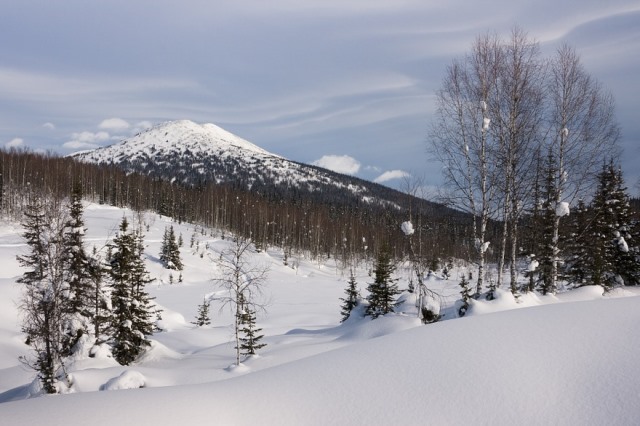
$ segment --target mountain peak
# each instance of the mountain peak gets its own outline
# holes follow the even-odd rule
[[[266,155],[275,156],[267,151],[240,137],[212,123],[199,124],[189,120],[178,120],[161,123],[131,138],[125,140],[120,143],[140,148],[153,146],[157,149],[166,149],[180,147],[187,148],[194,153],[201,150],[226,149],[229,145],[245,151]]]
[[[227,184],[286,200],[300,198],[302,194],[328,204],[346,204],[356,199],[358,203],[377,204],[400,209],[399,203],[404,195],[372,183],[350,176],[340,175],[325,169],[292,161],[271,153],[213,124],[199,124],[189,120],[180,120],[162,123],[116,144],[91,151],[72,154],[75,159],[85,162],[117,166],[127,172],[136,172],[186,185]]]

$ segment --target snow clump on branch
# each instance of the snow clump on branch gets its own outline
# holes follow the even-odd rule
[[[559,202],[556,207],[556,215],[557,217],[561,217],[569,215],[570,213],[569,203],[567,202]]]
[[[407,236],[413,235],[415,231],[413,226],[411,222],[410,221],[406,221],[401,224],[401,229],[403,233]]]

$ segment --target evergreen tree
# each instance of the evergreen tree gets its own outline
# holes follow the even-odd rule
[[[165,228],[161,249],[160,259],[166,269],[177,270],[182,270],[183,266],[179,250],[179,244],[177,243],[173,226]]]
[[[112,305],[113,309],[112,324],[112,341],[114,358],[122,365],[128,365],[135,360],[145,347],[151,343],[146,338],[153,333],[152,315],[149,297],[143,287],[151,281],[145,268],[142,257],[142,233],[128,232],[128,221],[124,217],[120,226],[118,235],[114,238],[110,262],[110,271],[112,290]]]
[[[200,327],[209,325],[211,324],[209,311],[210,309],[210,304],[209,300],[205,299],[202,304],[198,305],[198,312],[195,320],[191,323]]]
[[[341,322],[346,321],[350,316],[353,309],[358,305],[360,300],[360,296],[359,292],[357,288],[357,283],[355,277],[354,272],[352,269],[348,283],[348,287],[345,289],[346,297],[340,299],[343,303],[341,310],[341,316],[342,314]]]
[[[590,262],[589,274],[593,284],[603,286],[608,289],[621,284],[634,285],[640,283],[640,266],[636,254],[638,250],[636,240],[632,234],[632,223],[630,217],[630,209],[629,200],[620,170],[616,170],[612,162],[604,166],[599,176],[598,188],[592,203],[592,221],[589,244]]]
[[[111,323],[111,300],[104,282],[105,276],[107,272],[107,268],[102,258],[94,245],[91,255],[88,258],[88,269],[92,284],[90,305],[92,310],[92,315],[93,333],[97,343],[103,343],[103,335],[109,335],[108,329]]]
[[[640,263],[637,256],[638,250],[638,236],[633,234],[633,224],[631,218],[630,198],[625,185],[621,170],[619,167],[615,172],[615,191],[612,197],[612,209],[617,220],[615,226],[614,233],[614,246],[613,250],[614,258],[614,267],[616,275],[621,278],[624,285],[636,285],[640,284]]]
[[[369,305],[366,310],[366,315],[370,316],[374,319],[381,315],[393,312],[396,304],[395,296],[399,294],[397,286],[397,279],[392,278],[395,268],[392,261],[388,246],[383,246],[378,255],[374,271],[375,279],[368,287],[369,294],[367,298]]]
[[[88,334],[93,313],[91,309],[92,303],[92,278],[90,274],[90,267],[83,240],[85,231],[83,216],[82,193],[80,184],[76,183],[72,189],[69,204],[69,217],[65,224],[64,247],[65,274],[69,289],[68,297],[69,301],[67,306],[71,319],[66,325],[67,345],[66,352],[70,354],[74,350],[74,346],[84,334]]]
[[[263,330],[256,327],[256,314],[249,304],[243,304],[243,308],[239,311],[241,328],[240,329],[241,335],[239,338],[241,355],[248,356],[255,355],[256,351],[267,345],[259,341],[265,336],[258,333]]]
[[[590,274],[590,270],[594,262],[594,256],[590,239],[590,223],[592,219],[592,215],[583,199],[580,199],[576,207],[572,211],[568,234],[566,238],[566,247],[567,255],[565,268],[568,282],[575,287],[578,287],[589,284],[591,280]]]
[[[471,290],[469,286],[469,282],[463,273],[461,280],[459,284],[461,288],[462,304],[458,310],[458,316],[463,317],[466,313],[470,304],[471,298]]]
[[[64,281],[64,246],[63,242],[64,230],[62,212],[54,207],[47,211],[46,203],[39,197],[32,194],[31,199],[24,213],[24,237],[30,252],[16,257],[18,261],[26,270],[17,282],[23,285],[23,296],[21,300],[22,329],[27,335],[26,343],[34,349],[35,359],[21,358],[27,365],[37,371],[43,390],[47,393],[57,393],[57,383],[68,380],[63,360],[67,346],[64,329],[69,320],[68,297],[67,299],[68,287]]]
[[[554,265],[557,265],[559,251],[558,246],[558,238],[554,234],[554,223],[556,219],[557,193],[557,183],[556,181],[557,169],[555,158],[549,153],[546,166],[546,175],[542,195],[543,201],[542,205],[541,220],[542,232],[538,249],[537,257],[539,264],[539,290],[544,294],[556,292],[557,286],[555,278]]]

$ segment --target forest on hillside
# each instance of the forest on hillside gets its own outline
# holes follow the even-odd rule
[[[273,192],[250,190],[231,183],[211,183],[194,186],[186,186],[135,173],[126,173],[117,167],[82,163],[68,157],[12,149],[0,150],[2,215],[21,222],[25,207],[34,196],[60,201],[68,199],[75,184],[79,184],[84,198],[89,201],[120,207],[128,207],[136,211],[150,211],[173,218],[180,222],[187,222],[250,238],[259,249],[275,246],[285,249],[285,253],[301,254],[315,260],[332,259],[341,262],[345,269],[354,261],[373,258],[383,244],[388,244],[395,259],[409,257],[409,243],[399,227],[402,222],[411,219],[415,225],[414,247],[416,256],[433,267],[452,258],[467,258],[470,244],[468,240],[470,221],[469,216],[444,207],[440,213],[432,204],[407,194],[397,193],[397,204],[384,206],[363,202],[346,191],[332,203],[328,197],[323,201],[291,188],[283,198],[280,191]]]

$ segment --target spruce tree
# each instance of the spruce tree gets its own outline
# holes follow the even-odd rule
[[[346,298],[339,298],[343,303],[341,310],[342,317],[340,322],[346,321],[350,316],[352,311],[359,303],[360,299],[360,295],[357,286],[357,284],[353,270],[352,269],[348,283],[348,286],[345,290]]]
[[[108,269],[104,263],[103,259],[94,245],[91,255],[88,258],[88,269],[92,285],[90,306],[92,310],[92,315],[93,333],[97,344],[103,343],[103,335],[108,335],[111,322],[111,317],[110,300],[105,283],[105,275]]]
[[[537,251],[537,257],[539,264],[539,290],[544,294],[550,293],[554,294],[557,289],[554,274],[554,263],[557,262],[558,251],[558,241],[553,232],[556,218],[557,192],[557,184],[556,180],[557,168],[555,159],[550,153],[545,166],[546,175],[542,195],[541,230],[540,242]]]
[[[74,349],[74,346],[84,334],[88,333],[93,314],[92,307],[92,280],[89,260],[84,247],[84,234],[86,230],[84,226],[82,199],[82,192],[80,184],[76,183],[72,189],[69,204],[69,217],[65,224],[64,247],[65,274],[69,290],[68,294],[69,302],[67,306],[71,319],[65,326],[65,332],[67,336],[66,351],[69,355]]]
[[[459,284],[461,288],[462,304],[458,309],[458,316],[463,317],[466,313],[470,304],[471,298],[471,290],[469,286],[469,282],[467,280],[465,275],[463,273],[461,280]]]
[[[629,198],[620,167],[615,172],[615,191],[612,197],[612,206],[616,220],[614,232],[614,246],[613,250],[614,258],[613,262],[616,275],[621,278],[621,282],[627,285],[636,285],[640,284],[640,264],[637,256],[638,250],[638,243],[637,236],[632,234],[633,228],[631,217],[630,196]]]
[[[592,207],[594,216],[591,235],[592,251],[593,255],[591,273],[593,284],[601,285],[608,289],[621,284],[636,285],[640,280],[640,266],[635,254],[637,250],[633,236],[630,232],[632,228],[629,209],[629,198],[626,192],[621,172],[611,162],[604,166],[599,176],[599,185],[593,200]]]
[[[196,319],[191,323],[199,327],[206,326],[211,324],[209,311],[210,309],[210,304],[209,300],[205,299],[202,304],[198,305],[198,310]]]
[[[245,304],[242,310],[239,311],[241,328],[240,329],[241,335],[239,339],[240,345],[240,351],[243,356],[247,356],[256,355],[256,351],[267,345],[259,342],[265,335],[258,334],[263,330],[260,328],[256,328],[256,315],[255,310],[252,309],[250,305]]]
[[[393,312],[396,304],[395,296],[399,294],[397,286],[397,279],[392,278],[395,268],[392,261],[388,246],[384,245],[379,253],[376,262],[376,266],[374,270],[374,281],[368,287],[369,294],[367,298],[369,305],[366,310],[366,315],[370,316],[374,319],[381,315]]]
[[[568,234],[565,240],[567,254],[565,266],[567,281],[575,287],[579,287],[591,283],[590,269],[594,262],[592,246],[590,235],[590,225],[592,218],[591,210],[587,206],[583,199],[580,199],[572,212],[570,221]]]
[[[161,247],[160,259],[166,269],[177,270],[182,270],[183,266],[182,261],[180,256],[179,245],[176,240],[175,234],[173,226],[168,226],[165,230]]]
[[[152,315],[149,297],[144,288],[151,281],[145,268],[142,257],[142,234],[128,231],[128,222],[124,217],[120,226],[118,235],[113,240],[110,264],[110,274],[112,289],[112,305],[113,309],[112,324],[112,336],[113,354],[116,361],[123,365],[128,365],[136,359],[145,347],[151,344],[146,338],[153,333]]]

